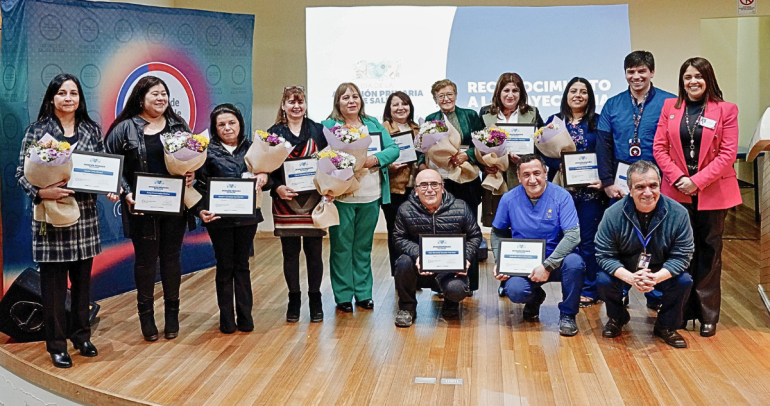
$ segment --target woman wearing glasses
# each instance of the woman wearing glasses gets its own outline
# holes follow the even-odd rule
[[[392,140],[387,130],[373,117],[365,115],[364,104],[359,88],[354,83],[343,83],[335,90],[333,109],[328,119],[321,123],[328,128],[332,128],[336,125],[347,125],[359,128],[367,127],[369,133],[380,133],[383,150],[367,157],[363,167],[370,170],[360,180],[361,188],[351,195],[334,201],[339,213],[340,225],[329,227],[330,241],[330,272],[332,285],[338,310],[349,313],[353,311],[352,300],[356,298],[356,306],[369,310],[373,309],[372,290],[373,280],[371,266],[371,254],[374,230],[379,216],[380,204],[390,204],[390,189],[388,173],[388,166],[399,157],[399,150]]]
[[[273,186],[271,194],[273,204],[272,209],[275,228],[274,235],[280,237],[282,247],[284,276],[289,290],[289,300],[286,315],[287,322],[294,323],[299,321],[301,305],[300,270],[300,251],[304,250],[307,269],[310,321],[314,323],[323,321],[323,313],[320,286],[323,278],[322,239],[326,232],[313,226],[311,214],[321,197],[315,190],[299,193],[285,185],[284,171],[282,166],[271,174]],[[295,147],[287,159],[308,158],[314,153],[327,147],[327,142],[323,134],[323,127],[307,117],[305,89],[300,86],[285,87],[274,125],[268,129],[268,133],[274,133],[282,137]]]
[[[459,166],[468,161],[475,165],[479,165],[476,159],[470,133],[484,129],[484,123],[474,110],[456,107],[457,85],[448,79],[435,82],[431,89],[434,100],[441,110],[428,116],[425,120],[442,120],[449,123],[460,132],[462,138],[461,143],[466,150],[458,152],[450,161],[452,165]],[[469,182],[461,184],[446,178],[446,172],[439,168],[430,168],[438,170],[444,180],[444,189],[459,199],[465,201],[470,207],[475,216],[478,211],[478,207],[481,202],[482,191],[481,180],[477,178]],[[474,258],[468,272],[471,291],[478,290],[478,261]],[[424,164],[424,154],[419,162],[421,170],[429,167],[430,163]]]

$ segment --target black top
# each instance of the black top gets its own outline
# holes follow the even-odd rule
[[[649,226],[655,212],[655,210],[647,213],[643,213],[637,210],[636,209],[636,214],[640,224],[642,233],[645,237],[648,233]]]
[[[144,137],[147,153],[148,172],[160,174],[169,175],[168,171],[165,164],[164,153],[164,149],[161,138],[161,135],[170,133],[170,129],[167,121],[165,128],[161,132],[152,135],[144,134]]]
[[[680,125],[680,137],[687,167],[688,167],[689,176],[693,176],[698,170],[698,160],[702,134],[702,127],[698,122],[700,116],[701,118],[705,107],[705,96],[702,100],[696,101],[692,101],[688,99],[685,102],[685,114],[689,120],[689,124],[690,130],[694,133],[692,138],[694,150],[690,150],[691,144],[691,137],[687,127],[687,122],[683,115]]]
[[[72,145],[76,144],[79,140],[79,136],[77,128],[76,129],[72,136],[68,137],[64,136],[63,131],[62,133],[56,132],[53,136],[57,141],[66,142],[67,142],[71,145]]]

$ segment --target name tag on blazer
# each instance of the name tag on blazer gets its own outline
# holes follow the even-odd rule
[[[704,127],[711,129],[715,129],[716,121],[705,117],[701,117],[699,121],[699,124]]]

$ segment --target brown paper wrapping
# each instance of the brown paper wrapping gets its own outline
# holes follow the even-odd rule
[[[166,165],[166,167],[170,174],[180,176],[184,176],[187,172],[191,172],[197,170],[205,163],[207,156],[207,151],[204,152],[192,159],[185,161],[180,160],[175,158],[172,154],[164,153],[164,158]],[[184,202],[187,208],[191,208],[201,200],[202,196],[193,187],[186,187],[185,192]]]
[[[325,173],[321,171],[317,171],[314,179],[314,183],[319,194],[324,195],[340,196],[353,193],[359,189],[360,185],[357,178],[354,176],[347,180],[344,180]],[[314,209],[311,216],[316,228],[325,229],[331,226],[335,226],[340,224],[338,211],[333,202],[329,202],[322,199],[322,200]]]
[[[503,174],[509,167],[509,159],[507,154],[498,157],[495,153],[490,153],[483,156],[477,147],[475,151],[476,159],[485,166],[498,168],[498,172],[494,174],[487,174],[481,186],[493,192],[493,195],[501,195],[508,191],[508,187],[505,181]]]
[[[283,145],[270,146],[269,144],[258,139],[255,139],[244,157],[247,168],[252,174],[265,173],[270,173],[281,167],[292,151],[288,149]],[[263,196],[262,189],[258,187],[255,202],[257,209],[261,208]]]
[[[44,200],[39,204],[34,206],[33,217],[35,221],[48,223],[56,227],[66,227],[76,224],[80,216],[80,212],[78,204],[73,196],[69,196],[58,200]],[[65,164],[56,166],[37,164],[25,158],[24,169],[24,175],[31,184],[39,188],[44,188],[60,182],[69,180],[73,165],[71,161]]]
[[[479,175],[479,169],[468,161],[457,167],[450,164],[450,159],[460,151],[462,137],[458,131],[446,119],[445,123],[450,132],[446,137],[429,148],[425,154],[427,160],[444,169],[447,170],[449,179],[458,183],[466,183],[476,179]]]

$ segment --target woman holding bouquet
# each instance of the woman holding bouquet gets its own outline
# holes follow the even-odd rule
[[[79,217],[73,226],[58,227],[38,221],[32,220],[32,238],[33,258],[39,265],[46,343],[46,347],[51,356],[54,366],[67,369],[73,365],[67,350],[66,339],[70,339],[82,356],[93,357],[99,353],[90,340],[91,330],[88,322],[89,314],[91,270],[94,257],[101,252],[96,195],[77,192],[63,188],[66,180],[44,187],[35,186],[28,180],[24,170],[28,148],[48,133],[57,141],[75,145],[74,150],[88,152],[104,152],[101,129],[89,116],[80,83],[75,76],[68,74],[59,74],[50,82],[41,105],[37,121],[27,128],[22,144],[16,178],[19,185],[36,206],[44,200],[54,201],[74,195],[79,211]],[[71,317],[67,320],[65,309],[68,276],[71,283]],[[114,202],[118,201],[118,195],[108,193],[107,198]]]
[[[159,260],[165,307],[165,319],[164,334],[167,340],[178,337],[179,290],[181,281],[181,249],[186,226],[192,230],[196,227],[194,217],[186,209],[183,216],[143,215],[134,212],[133,184],[136,172],[145,172],[169,175],[165,163],[162,135],[191,131],[186,122],[169,107],[169,92],[166,83],[154,76],[147,76],[140,79],[133,89],[123,109],[111,126],[106,139],[106,151],[124,156],[121,204],[124,235],[132,240],[135,251],[134,277],[137,290],[137,304],[142,334],[147,341],[157,341],[158,335],[154,314],[155,263]],[[195,173],[187,172],[186,183],[188,187],[192,185]]]
[[[598,181],[586,187],[571,188],[567,189],[572,195],[579,219],[581,239],[578,250],[586,265],[586,273],[580,300],[580,307],[588,307],[599,303],[596,287],[596,277],[599,267],[596,261],[596,253],[594,239],[600,222],[608,205],[606,194],[602,193],[601,182]],[[550,124],[556,117],[564,121],[570,136],[578,152],[595,152],[598,134],[597,127],[599,116],[595,111],[596,104],[593,90],[591,84],[585,78],[575,77],[568,82],[562,97],[560,112],[548,118],[546,125]],[[560,158],[543,157],[548,166],[548,180],[552,182],[560,167]]]
[[[372,290],[373,280],[371,266],[371,254],[374,230],[378,221],[380,204],[390,204],[390,191],[388,166],[399,157],[399,149],[389,136],[389,132],[373,117],[366,115],[364,109],[364,101],[357,86],[352,83],[342,83],[335,91],[333,109],[328,119],[321,122],[325,127],[332,128],[337,125],[345,125],[360,129],[366,128],[369,133],[380,133],[382,144],[381,151],[367,157],[362,167],[367,170],[366,175],[359,179],[361,187],[351,195],[336,199],[334,203],[338,211],[340,225],[329,227],[330,241],[330,273],[337,309],[348,313],[353,311],[352,298],[356,298],[356,306],[369,310],[373,309]]]
[[[202,220],[212,242],[217,263],[215,280],[218,306],[220,311],[220,331],[225,334],[234,333],[237,329],[246,333],[254,330],[252,314],[253,299],[250,276],[249,258],[253,253],[253,244],[258,225],[264,219],[259,209],[255,215],[247,217],[221,218],[214,213],[204,208],[208,200],[205,196],[194,208]],[[214,108],[210,116],[210,130],[211,138],[205,164],[196,171],[196,188],[204,197],[208,192],[208,182],[210,178],[241,178],[243,173],[247,172],[244,157],[252,142],[244,135],[244,121],[241,113],[233,104],[222,104]],[[267,183],[267,175],[261,173],[257,178],[257,187],[261,187]]]
[[[416,163],[408,163],[400,164],[393,163],[388,166],[391,203],[382,205],[382,210],[387,224],[389,256],[392,276],[395,271],[395,262],[398,257],[392,236],[396,215],[401,204],[407,200],[413,189],[416,172]],[[412,132],[415,137],[419,131],[419,126],[414,120],[414,106],[409,96],[405,92],[398,91],[391,94],[386,101],[383,117],[383,125],[391,135],[408,131]]]
[[[289,301],[286,316],[287,322],[293,323],[299,321],[301,305],[300,270],[300,251],[304,250],[308,282],[308,296],[311,322],[323,322],[323,312],[320,288],[323,276],[322,241],[325,231],[314,227],[311,213],[322,197],[314,190],[309,192],[297,193],[285,184],[283,166],[271,174],[273,186],[271,194],[273,204],[274,234],[280,238],[282,247],[284,276],[289,290]],[[323,126],[306,117],[306,97],[303,86],[292,86],[284,89],[275,124],[267,132],[279,135],[295,147],[288,159],[311,157],[313,153],[326,148],[327,142],[323,132]]]

